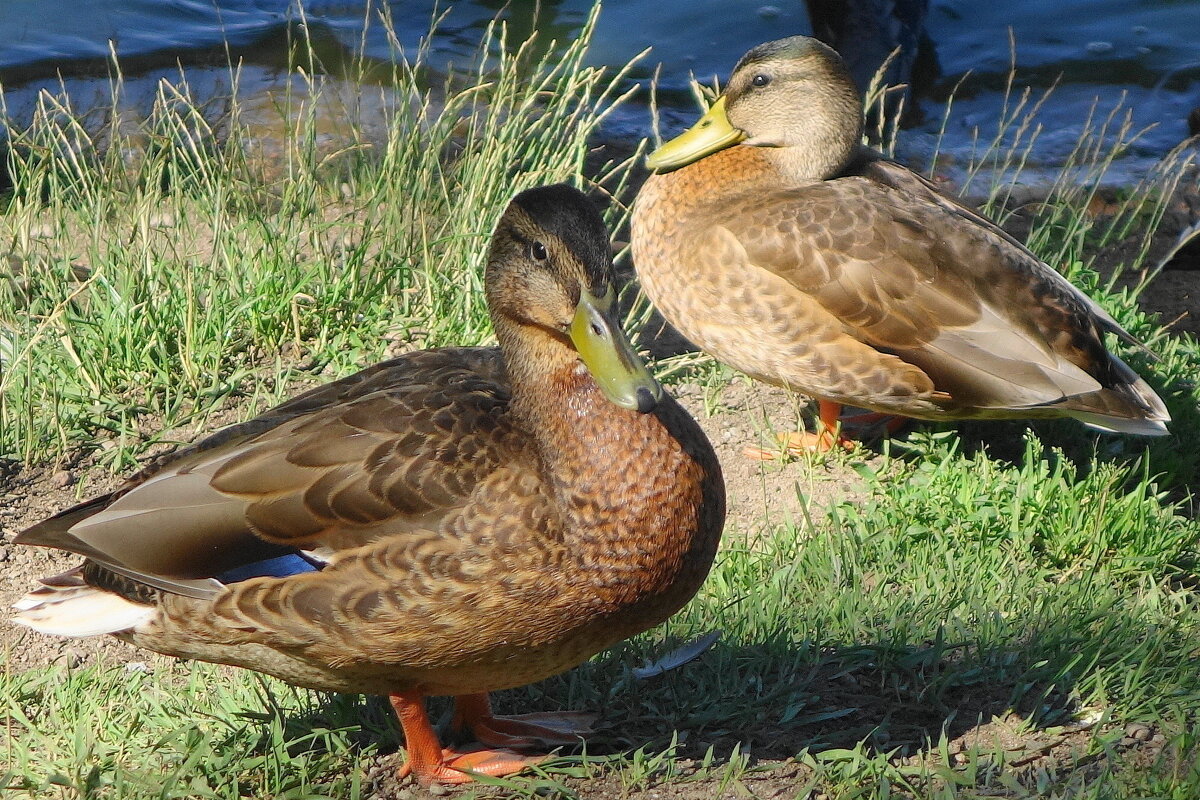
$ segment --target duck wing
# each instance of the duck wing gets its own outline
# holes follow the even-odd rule
[[[861,167],[861,176],[938,207],[946,212],[986,231],[990,236],[1003,240],[1029,263],[1029,267],[1039,278],[1056,284],[1061,291],[1077,295],[1100,322],[1103,329],[1153,355],[1143,344],[1125,330],[1114,318],[1089,296],[1082,292],[1059,273],[1037,257],[1021,242],[987,218],[940,191],[936,185],[900,164],[879,157],[866,160]]]
[[[945,407],[1015,410],[1049,406],[1124,419],[1166,419],[1166,411],[1150,389],[1104,347],[1101,331],[1120,328],[1085,295],[990,223],[976,224],[964,208],[907,192],[862,174],[746,198],[724,212],[724,234],[736,238],[748,263],[783,278],[811,303],[837,320],[847,340],[867,345],[881,355],[877,363],[854,352],[859,369],[893,370],[895,379],[919,390],[921,382],[882,357],[892,355],[927,375]]]
[[[405,355],[293,399],[251,421],[224,430],[143,473],[118,491],[74,507],[19,534],[17,542],[55,547],[83,555],[118,573],[171,592],[209,597],[223,586],[212,578],[242,565],[304,549],[334,553],[391,535],[434,526],[443,515],[462,506],[480,481],[520,450],[519,440],[506,416],[508,394],[498,350],[445,349]]]

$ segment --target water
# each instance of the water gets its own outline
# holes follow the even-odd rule
[[[1158,123],[1125,158],[1123,169],[1130,178],[1186,136],[1185,117],[1200,101],[1200,0],[1013,0],[934,0],[926,27],[935,45],[943,76],[921,101],[928,123],[902,138],[902,150],[918,158],[933,148],[944,96],[969,73],[957,97],[943,149],[968,153],[975,130],[993,127],[1010,63],[1009,29],[1015,39],[1019,84],[1042,88],[1061,82],[1038,118],[1046,128],[1033,162],[1051,167],[1069,151],[1084,115],[1098,96],[1105,111],[1124,94],[1138,125]],[[390,14],[402,49],[414,52],[428,29],[436,4],[411,0],[376,1],[368,11],[363,3],[311,1],[302,16],[294,4],[264,0],[5,0],[0,6],[0,77],[11,113],[19,120],[40,88],[57,86],[61,75],[71,93],[86,106],[89,94],[101,103],[107,93],[107,76],[111,40],[136,99],[139,77],[147,99],[158,76],[177,73],[176,61],[185,62],[193,89],[218,93],[227,87],[227,69],[219,68],[232,55],[248,65],[242,88],[262,86],[284,79],[288,28],[304,19],[323,56],[346,59],[362,47],[370,58],[389,59],[393,50],[376,15]],[[695,113],[686,90],[689,74],[706,80],[726,74],[745,49],[761,41],[811,31],[801,2],[721,0],[658,2],[612,0],[603,7],[589,60],[596,65],[620,65],[648,46],[654,49],[632,76],[644,83],[661,63],[661,99],[665,102],[664,133],[686,126]],[[494,0],[474,0],[449,6],[430,50],[436,67],[470,63],[484,28],[498,12],[508,21],[514,42],[536,28],[543,39],[573,39],[587,18],[591,0],[501,3]],[[634,104],[615,119],[610,134],[634,140],[650,132],[646,107]]]

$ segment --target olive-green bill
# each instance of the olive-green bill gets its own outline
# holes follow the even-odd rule
[[[615,293],[611,285],[603,298],[597,298],[583,289],[569,332],[570,338],[585,365],[606,397],[616,405],[645,413],[653,410],[662,397],[663,389],[638,356],[614,314]]]
[[[706,156],[744,140],[746,135],[731,125],[725,112],[725,99],[722,95],[694,125],[682,134],[667,142],[647,156],[646,168],[657,171],[668,171],[685,166]]]

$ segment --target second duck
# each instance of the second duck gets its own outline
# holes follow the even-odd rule
[[[862,101],[839,55],[817,40],[798,36],[756,46],[739,61],[722,96],[693,128],[656,150],[646,162],[653,171],[637,198],[632,225],[633,260],[644,289],[666,319],[703,350],[753,377],[820,399],[821,418],[829,432],[835,429],[841,404],[925,419],[1072,417],[1101,430],[1147,435],[1165,434],[1169,412],[1154,391],[1103,343],[1106,331],[1133,340],[1108,313],[999,227],[940,192],[934,185],[861,144]],[[834,440],[826,433],[807,446],[830,448]]]

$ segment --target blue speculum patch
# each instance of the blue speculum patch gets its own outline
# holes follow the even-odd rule
[[[300,553],[292,553],[239,566],[223,572],[215,576],[220,582],[228,584],[259,577],[285,577],[306,572],[320,571],[323,564]]]

